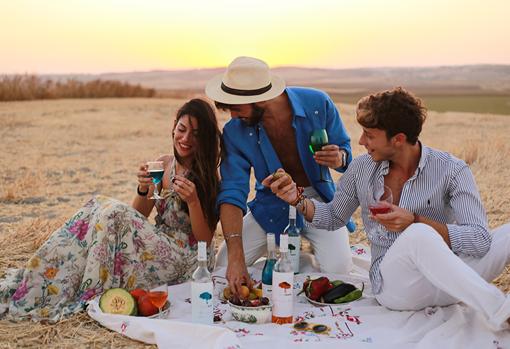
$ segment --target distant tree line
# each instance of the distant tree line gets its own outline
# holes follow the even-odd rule
[[[84,82],[73,79],[69,79],[65,81],[56,81],[49,79],[44,79],[35,75],[14,75],[0,77],[0,101],[16,101],[46,99],[81,98],[115,98],[138,97],[153,97],[157,94],[155,89],[141,87],[140,85],[132,85],[124,82],[105,80],[95,80]]]

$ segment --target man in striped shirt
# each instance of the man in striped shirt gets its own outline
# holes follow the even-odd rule
[[[366,233],[372,247],[370,278],[375,296],[382,305],[394,310],[416,310],[431,306],[444,306],[461,301],[480,312],[487,321],[488,326],[495,330],[507,328],[510,315],[510,298],[489,282],[501,273],[510,260],[510,223],[499,228],[491,234],[488,229],[486,215],[472,174],[465,162],[448,153],[430,148],[417,141],[427,114],[420,100],[400,87],[392,90],[365,97],[359,101],[357,108],[357,120],[364,130],[358,142],[369,152],[354,159],[338,183],[334,198],[330,203],[323,203],[305,197],[295,183],[285,184],[285,176],[273,182],[269,176],[263,182],[281,199],[297,207],[312,227],[331,230],[343,225],[359,205]],[[385,185],[390,188],[393,198],[392,203],[380,203],[389,213],[371,213],[369,207],[375,193],[383,193]]]

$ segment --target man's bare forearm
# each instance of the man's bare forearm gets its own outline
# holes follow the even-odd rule
[[[243,211],[237,206],[230,204],[222,204],[220,207],[220,219],[222,226],[223,233],[227,246],[228,258],[230,259],[244,261],[244,254],[242,240],[242,233]]]

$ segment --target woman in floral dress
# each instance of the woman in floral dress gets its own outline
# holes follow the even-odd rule
[[[197,241],[206,241],[209,246],[209,267],[213,264],[212,241],[218,218],[214,207],[219,186],[218,169],[220,154],[220,134],[214,112],[208,103],[200,99],[193,99],[182,106],[177,114],[172,133],[174,147],[173,156],[165,155],[157,159],[164,162],[165,171],[161,187],[162,200],[149,200],[153,186],[145,164],[139,167],[137,195],[130,206],[111,198],[100,196],[94,197],[61,227],[57,229],[29,260],[25,268],[8,270],[6,277],[0,281],[0,318],[19,320],[27,318],[56,321],[66,315],[81,311],[89,300],[109,288],[120,287],[131,289],[139,287],[150,288],[165,284],[181,283],[189,279],[197,264]],[[151,225],[147,219],[154,207],[157,211],[156,225]]]

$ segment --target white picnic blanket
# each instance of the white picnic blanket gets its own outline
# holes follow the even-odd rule
[[[303,295],[295,297],[294,312],[296,321],[327,325],[331,329],[324,334],[296,330],[290,325],[280,325],[270,324],[256,325],[233,321],[227,304],[221,302],[219,297],[226,284],[224,268],[214,272],[215,290],[215,314],[221,317],[222,321],[211,326],[191,324],[190,283],[168,287],[171,310],[166,320],[105,314],[100,311],[97,298],[90,303],[88,309],[89,315],[106,327],[134,339],[148,343],[157,344],[159,348],[259,348],[267,346],[285,348],[294,348],[298,346],[310,348],[405,348],[510,348],[510,331],[491,332],[485,322],[476,312],[462,304],[453,305],[448,307],[433,307],[418,311],[391,311],[379,305],[372,295],[366,271],[369,256],[368,249],[356,245],[352,250],[355,257],[356,271],[350,275],[339,275],[321,274],[333,279],[339,279],[359,285],[365,283],[364,298],[349,304],[321,307],[310,304]],[[303,280],[307,275],[318,276],[312,265],[308,264],[304,270],[309,270],[296,276],[294,287],[296,292],[301,289]],[[249,269],[254,280],[260,280],[260,266]]]

